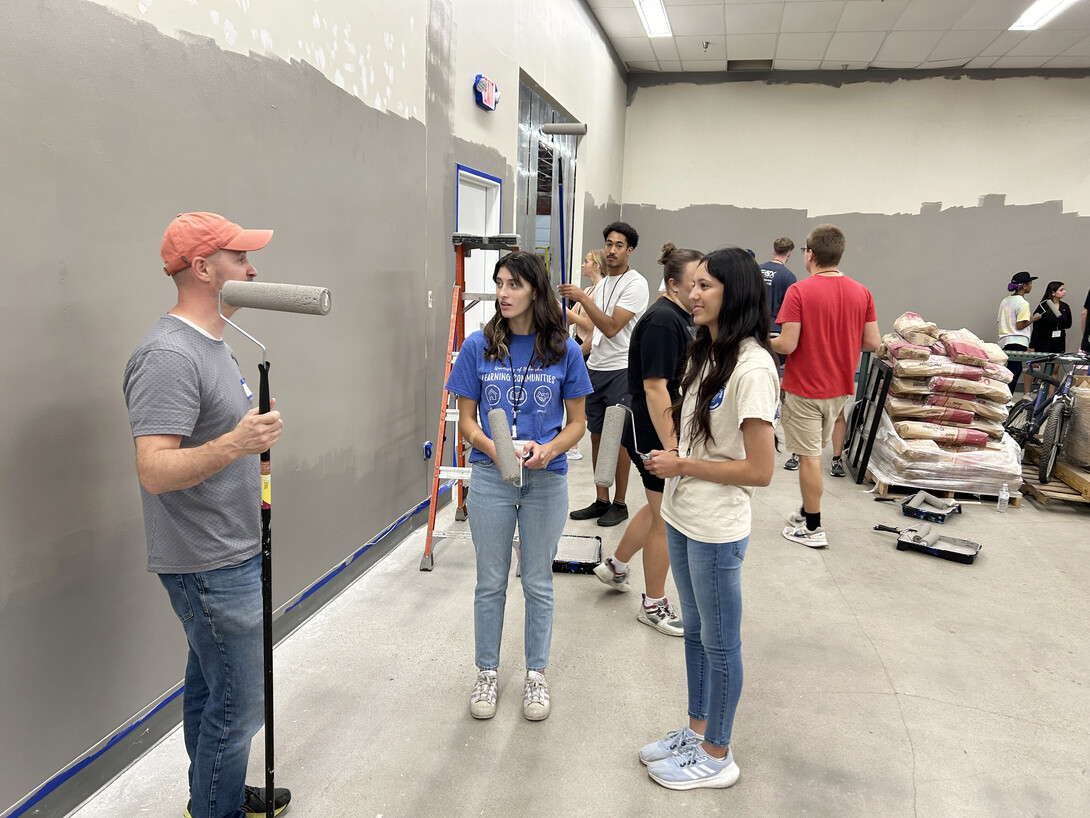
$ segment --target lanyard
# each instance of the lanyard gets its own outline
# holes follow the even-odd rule
[[[518,439],[517,424],[518,413],[525,393],[525,385],[530,367],[530,361],[528,361],[526,366],[523,370],[522,375],[521,382],[515,390],[515,372],[513,362],[513,355],[509,355],[509,365],[511,373],[511,380],[513,389],[511,397],[511,401],[513,413],[511,433],[513,438]],[[534,352],[531,349],[531,360]]]

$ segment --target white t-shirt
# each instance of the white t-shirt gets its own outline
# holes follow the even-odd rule
[[[619,276],[606,276],[595,286],[592,298],[596,306],[611,317],[617,307],[633,312],[633,316],[613,338],[607,338],[596,326],[593,333],[591,351],[587,364],[589,369],[600,371],[613,371],[627,369],[630,340],[634,327],[649,303],[649,289],[646,279],[637,271],[631,268]]]
[[[745,419],[755,418],[774,423],[779,393],[778,369],[770,354],[751,338],[742,341],[735,370],[724,387],[711,402],[710,423],[714,441],[705,440],[693,446],[692,426],[698,391],[695,387],[686,394],[682,407],[679,451],[683,457],[721,462],[742,460],[746,457],[741,426]],[[661,513],[664,520],[689,538],[708,543],[734,542],[749,536],[751,529],[750,499],[754,487],[726,485],[689,476],[679,476],[666,481]]]

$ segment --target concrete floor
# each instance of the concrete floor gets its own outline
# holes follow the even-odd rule
[[[1001,516],[991,504],[970,504],[944,530],[984,544],[974,566],[895,550],[895,535],[871,531],[873,523],[904,524],[896,506],[878,502],[848,479],[827,478],[823,518],[831,546],[819,552],[782,540],[783,517],[799,504],[796,474],[777,469],[771,485],[754,496],[754,531],[743,571],[745,684],[734,729],[733,752],[743,774],[732,790],[668,791],[651,782],[636,756],[639,746],[686,722],[683,640],[658,634],[635,620],[643,571],[636,560],[631,594],[612,593],[591,576],[558,575],[550,680],[554,711],[546,722],[528,723],[521,717],[522,599],[513,576],[501,660],[499,711],[493,721],[477,722],[467,712],[474,672],[472,614],[474,559],[468,540],[439,544],[434,573],[417,571],[424,544],[422,529],[276,649],[277,784],[291,786],[295,799],[286,816],[624,816],[701,814],[792,816],[1073,816],[1090,814],[1090,543],[1087,507],[1025,504]],[[187,798],[185,750],[179,729],[76,813],[77,818],[181,815]],[[572,508],[592,497],[590,457],[571,465]],[[566,533],[602,533],[608,555],[624,528],[601,529],[592,523],[570,523]],[[251,760],[251,782],[263,782],[262,740],[257,738]],[[630,510],[642,505],[642,489],[633,470]]]

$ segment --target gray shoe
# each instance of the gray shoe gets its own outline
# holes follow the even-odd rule
[[[471,715],[477,719],[490,719],[495,715],[498,692],[498,678],[496,670],[478,671],[475,684],[470,699],[470,707]]]
[[[667,600],[661,604],[657,604],[649,608],[645,605],[646,595],[641,595],[645,601],[641,601],[637,615],[638,621],[648,625],[667,635],[674,636],[684,636],[683,623],[672,604]]]
[[[664,739],[646,745],[639,751],[639,760],[646,765],[668,758],[680,751],[686,746],[698,744],[703,740],[687,726],[678,730],[670,731]]]
[[[792,512],[786,519],[791,526],[796,527],[805,526],[806,520],[805,516],[798,512]]]
[[[799,470],[800,464],[798,455],[793,453],[789,459],[785,463],[783,469],[793,471]]]
[[[628,512],[626,504],[614,501],[610,505],[608,509],[597,519],[597,526],[607,527],[616,526],[628,518]]]
[[[842,478],[846,476],[846,472],[841,458],[834,457],[831,464],[830,475],[834,477]]]
[[[616,571],[612,557],[608,557],[605,561],[594,568],[594,572],[596,576],[602,583],[615,590],[622,592],[626,592],[630,590],[630,585],[628,575],[628,571],[620,572]]]

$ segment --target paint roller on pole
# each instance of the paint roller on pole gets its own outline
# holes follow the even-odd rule
[[[650,455],[641,452],[635,448],[636,440],[634,415],[628,406],[617,404],[606,408],[594,476],[594,485],[607,488],[612,486],[614,482],[619,452],[623,437],[626,418],[630,421],[632,430],[633,449],[643,461],[650,460]]]
[[[259,411],[264,414],[271,410],[268,370],[270,365],[265,356],[265,346],[223,314],[223,305],[314,315],[327,315],[331,307],[330,291],[323,287],[257,282],[229,281],[224,284],[219,297],[219,314],[222,319],[261,348],[263,361],[260,365]],[[266,817],[273,818],[275,803],[274,768],[273,657],[272,624],[271,502],[271,453],[267,450],[261,454],[262,586],[264,674],[266,791]]]

